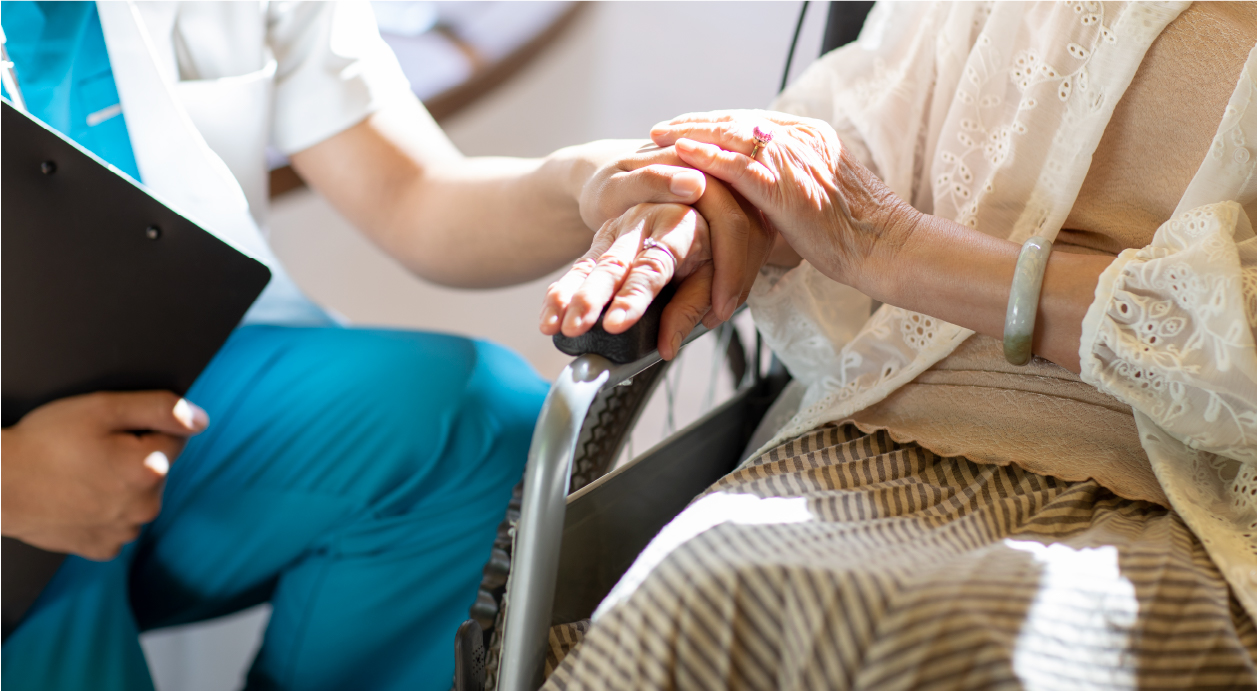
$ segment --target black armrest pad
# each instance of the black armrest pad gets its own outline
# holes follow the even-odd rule
[[[624,333],[613,335],[606,332],[601,322],[606,312],[605,308],[594,326],[582,336],[570,338],[560,333],[553,337],[554,344],[563,353],[574,356],[596,353],[619,365],[636,361],[656,351],[662,314],[664,308],[676,292],[676,285],[669,284],[653,301],[641,319]]]

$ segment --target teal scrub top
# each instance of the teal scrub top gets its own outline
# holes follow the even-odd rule
[[[141,179],[112,71],[97,8],[95,2],[40,2],[0,1],[0,22],[6,38],[5,47],[13,63],[20,90],[30,113],[136,180]]]

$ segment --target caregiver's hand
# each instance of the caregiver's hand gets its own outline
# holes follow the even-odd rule
[[[832,127],[823,121],[764,111],[723,111],[682,116],[652,128],[652,139],[661,146],[674,146],[682,162],[725,182],[758,208],[795,251],[828,277],[866,291],[868,278],[885,274],[879,267],[893,267],[895,250],[904,244],[922,215],[897,196],[845,149]],[[772,141],[761,147],[754,159],[749,156],[756,146],[754,127],[773,133]]]
[[[752,238],[738,218],[732,216],[727,224],[721,207],[737,208],[732,198],[725,189],[702,202],[707,186],[706,176],[684,163],[672,147],[660,148],[648,142],[630,152],[623,147],[627,142],[613,140],[580,145],[585,157],[598,160],[604,145],[608,150],[602,164],[583,184],[579,196],[582,219],[592,229],[598,230],[609,220],[619,217],[639,203],[671,203],[697,205],[701,214],[705,208],[720,218],[714,224],[715,238],[712,250],[715,258],[710,299],[717,322],[727,320],[742,302],[762,262],[756,264],[748,276],[744,268]]]
[[[675,357],[683,339],[700,320],[711,327],[729,317],[748,293],[773,244],[773,235],[762,227],[758,212],[719,183],[708,180],[706,192],[693,208],[678,204],[640,204],[601,226],[589,251],[547,291],[540,323],[542,333],[576,336],[593,327],[604,307],[611,303],[602,325],[610,333],[622,333],[638,320],[658,293],[673,279],[680,281],[678,290],[663,312],[657,349],[666,360]],[[731,295],[723,309],[712,309],[716,275],[723,275],[731,285]]]
[[[189,437],[204,431],[210,420],[203,410],[168,391],[97,393],[60,399],[36,408],[0,434],[3,484],[1,502],[3,534],[51,551],[70,553],[102,561],[114,557],[125,543],[135,539],[143,525],[157,517],[167,471]]]
[[[662,148],[644,140],[603,140],[573,147],[590,165],[591,170],[581,171],[580,189],[577,196],[581,218],[591,230],[598,230],[609,220],[619,217],[635,205],[643,203],[667,203],[692,204],[702,196],[706,187],[706,178],[702,173],[683,163],[671,147]]]

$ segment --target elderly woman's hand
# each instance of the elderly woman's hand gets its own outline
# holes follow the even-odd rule
[[[748,293],[773,244],[773,234],[765,229],[756,210],[717,181],[708,180],[703,195],[693,207],[667,203],[638,204],[621,215],[605,222],[596,234],[590,250],[547,290],[540,326],[543,333],[576,336],[593,327],[604,308],[610,305],[602,324],[609,333],[622,333],[640,319],[651,302],[670,281],[681,281],[678,290],[663,312],[657,349],[666,360],[675,357],[686,334],[701,321],[711,327],[728,318]],[[713,309],[712,298],[719,295],[714,282],[725,280],[727,300],[721,309]]]
[[[851,286],[884,303],[927,315],[997,338],[1002,338],[1011,282],[1021,246],[958,224],[950,219],[919,212],[894,193],[849,153],[827,122],[761,111],[731,111],[684,116],[654,127],[651,138],[659,145],[673,145],[682,161],[730,185],[756,207],[799,255],[828,277]],[[1112,260],[1108,257],[1053,252],[1044,273],[1032,351],[1078,374],[1082,320],[1093,301],[1098,278]],[[774,135],[753,159],[756,126]]]
[[[764,111],[727,111],[682,116],[652,128],[652,138],[659,146],[674,146],[681,161],[725,182],[756,207],[797,253],[832,279],[862,288],[870,276],[880,273],[870,265],[889,263],[896,249],[906,241],[922,215],[897,196],[845,149],[832,127],[823,121]],[[771,141],[760,146],[756,153],[756,128],[772,135]]]
[[[610,140],[579,146],[587,158],[604,161],[582,184],[579,195],[581,219],[592,229],[599,229],[608,221],[619,217],[640,203],[672,203],[698,206],[701,213],[705,207],[713,216],[715,237],[713,249],[714,267],[709,298],[716,323],[727,320],[745,297],[762,261],[747,271],[743,265],[753,251],[758,261],[759,246],[752,250],[748,244],[754,240],[737,217],[742,213],[725,188],[703,201],[707,187],[706,176],[683,162],[672,147],[661,148],[647,142],[633,150],[625,150],[625,145],[633,142]],[[736,210],[726,223],[725,208]]]

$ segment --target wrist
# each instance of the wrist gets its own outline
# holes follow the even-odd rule
[[[854,287],[878,301],[895,304],[900,300],[907,283],[916,272],[912,269],[914,250],[922,244],[922,235],[928,234],[929,221],[932,217],[897,199],[867,248],[852,277]]]
[[[590,152],[588,145],[573,145],[556,150],[544,158],[540,171],[549,181],[551,186],[564,203],[578,209],[583,190],[599,167]]]
[[[832,177],[826,181],[830,198],[830,227],[823,245],[810,252],[802,249],[800,253],[825,275],[841,283],[851,286],[877,300],[894,303],[889,299],[898,288],[904,272],[902,264],[906,248],[912,244],[920,226],[929,218],[900,197],[844,147],[833,164]]]

